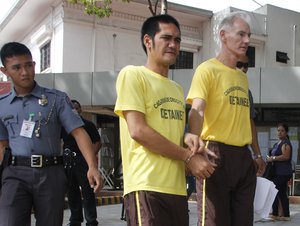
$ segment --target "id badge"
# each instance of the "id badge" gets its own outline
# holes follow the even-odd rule
[[[33,131],[35,126],[35,122],[27,120],[23,120],[22,126],[21,129],[20,136],[26,137],[28,138],[32,138]]]

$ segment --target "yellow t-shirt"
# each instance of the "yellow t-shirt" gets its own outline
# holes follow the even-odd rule
[[[187,98],[187,102],[191,104],[194,98],[200,98],[206,101],[206,105],[204,115],[203,130],[202,128],[201,138],[205,140],[212,140],[221,142],[226,144],[238,146],[243,146],[251,143],[252,139],[250,123],[250,118],[248,88],[248,81],[246,75],[239,70],[236,70],[226,66],[215,58],[213,58],[199,65],[195,72]]]
[[[144,113],[147,124],[159,133],[177,145],[182,145],[185,122],[185,104],[183,90],[177,83],[150,70],[142,66],[127,66],[121,70],[117,79],[116,87],[117,91],[117,99],[115,107],[115,112],[120,118],[120,126],[121,148],[123,169],[124,185],[124,195],[134,191],[144,190],[179,195],[186,195],[185,168],[183,161],[171,159],[151,151],[138,143],[130,137],[126,121],[123,116],[123,111],[132,110]]]

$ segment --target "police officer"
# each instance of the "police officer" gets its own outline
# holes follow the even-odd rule
[[[74,137],[63,129],[62,131],[63,147],[65,154],[65,158],[72,157],[71,165],[66,167],[69,182],[67,195],[68,197],[68,202],[71,213],[69,226],[80,226],[83,220],[82,205],[83,207],[87,226],[98,226],[97,217],[97,212],[96,208],[95,195],[90,187],[86,176],[88,168],[86,162],[81,153]],[[87,120],[82,117],[84,124],[84,128],[90,137],[92,141],[95,155],[97,154],[101,146],[100,136],[97,130],[95,125],[91,121]],[[73,105],[80,116],[82,112],[81,105],[77,100],[72,100]],[[83,202],[81,198],[82,193]],[[81,192],[79,191],[81,186]]]
[[[49,89],[39,86],[35,81],[35,65],[30,50],[21,43],[12,42],[4,45],[0,52],[2,64],[1,71],[6,75],[11,78],[14,85],[12,92],[0,98],[0,147],[10,147],[12,154],[10,165],[4,169],[2,177],[2,194],[0,198],[0,226],[30,226],[31,212],[33,208],[37,226],[61,226],[63,221],[64,199],[67,186],[67,179],[63,167],[60,146],[60,132],[62,127],[75,138],[89,167],[88,176],[89,182],[95,192],[99,192],[103,183],[102,179],[97,168],[97,162],[93,150],[91,140],[83,128],[83,123],[79,115],[73,108],[71,102],[66,94],[54,89]]]

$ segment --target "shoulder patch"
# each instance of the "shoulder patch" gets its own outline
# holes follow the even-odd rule
[[[65,98],[66,102],[71,108],[77,112],[74,107],[72,102],[68,95],[66,95]]]

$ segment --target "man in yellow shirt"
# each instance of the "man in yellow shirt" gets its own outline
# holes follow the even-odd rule
[[[194,75],[187,99],[187,102],[192,105],[188,121],[190,132],[184,140],[188,143],[192,138],[195,142],[195,137],[200,137],[199,142],[193,145],[199,145],[199,152],[206,153],[203,151],[205,142],[208,149],[215,151],[219,158],[215,160],[218,166],[214,172],[210,177],[204,177],[197,180],[198,222],[198,226],[253,226],[253,205],[256,183],[256,175],[254,163],[251,153],[247,146],[252,143],[249,106],[248,83],[247,76],[241,71],[235,68],[239,58],[246,54],[250,39],[249,15],[240,12],[236,12],[229,15],[223,19],[219,26],[219,35],[221,43],[221,49],[216,58],[210,59],[199,65]]]
[[[164,226],[168,225],[177,226],[188,226],[189,224],[186,194],[185,165],[197,176],[214,173],[214,165],[199,155],[193,157],[195,150],[189,150],[182,147],[185,122],[185,102],[182,88],[176,83],[168,78],[169,66],[175,63],[180,48],[181,36],[179,24],[176,19],[168,15],[159,15],[147,19],[142,26],[141,35],[142,46],[147,55],[147,61],[145,66],[128,66],[122,69],[118,77],[116,85],[117,93],[117,99],[114,112],[120,116],[120,130],[124,183],[124,200],[127,222],[128,226]]]

